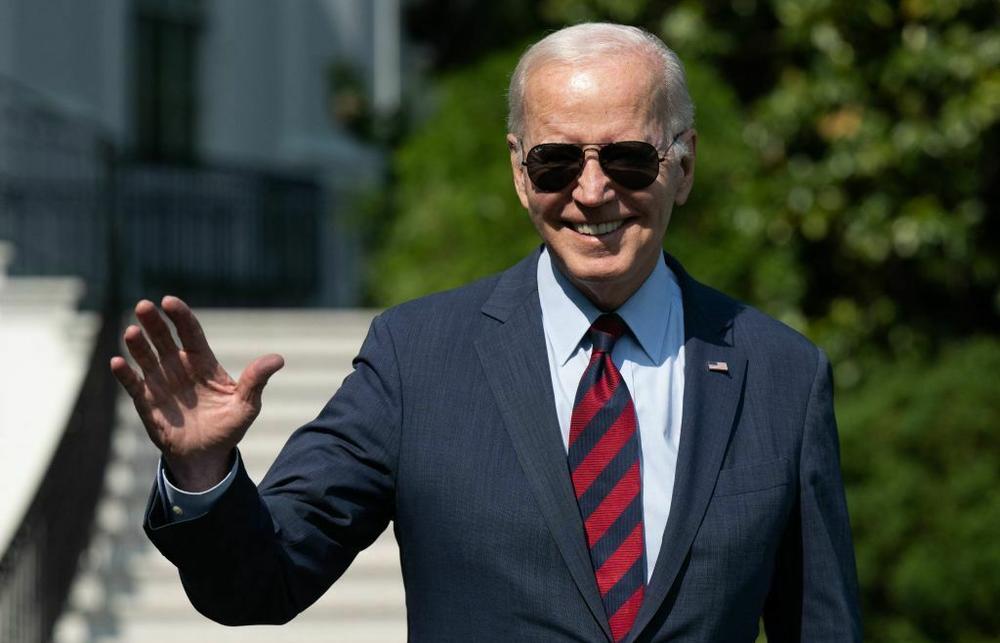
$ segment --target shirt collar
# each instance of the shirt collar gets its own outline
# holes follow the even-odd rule
[[[585,297],[553,263],[546,247],[539,258],[537,273],[539,295],[545,329],[559,364],[564,365],[572,356],[592,323],[602,312]],[[661,363],[665,357],[663,353],[671,314],[680,308],[673,303],[680,300],[681,292],[675,275],[667,266],[661,254],[652,272],[634,294],[616,311],[628,325],[640,346],[652,363]]]

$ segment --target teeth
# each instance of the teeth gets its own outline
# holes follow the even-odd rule
[[[575,231],[582,234],[593,235],[602,235],[616,230],[622,226],[624,222],[623,220],[619,220],[610,222],[598,224],[589,224],[585,223],[577,224],[570,224]]]

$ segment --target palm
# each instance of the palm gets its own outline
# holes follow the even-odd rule
[[[156,350],[152,348],[137,326],[130,326],[125,333],[126,346],[143,373],[141,380],[120,356],[113,359],[111,365],[113,372],[131,396],[148,434],[173,469],[180,472],[194,485],[218,474],[218,470],[260,411],[262,389],[267,380],[283,363],[279,355],[268,355],[257,359],[246,368],[239,382],[235,381],[218,362],[206,341],[197,320],[186,305],[178,299],[165,296],[162,307],[176,327],[181,346],[176,345],[165,322],[151,302],[142,301],[136,307],[136,315]]]
[[[137,408],[152,439],[161,449],[177,455],[225,444],[234,439],[238,441],[259,410],[236,395],[237,384],[213,357],[185,351],[180,351],[173,356],[161,361],[161,371],[148,374],[144,381],[143,405],[137,402]]]

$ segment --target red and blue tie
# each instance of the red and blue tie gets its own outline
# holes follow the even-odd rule
[[[590,361],[579,384],[571,419],[568,456],[571,475],[584,526],[597,583],[615,642],[623,640],[630,631],[644,596],[645,580],[644,533],[643,529],[639,445],[635,408],[628,390],[611,358],[614,343],[628,330],[624,321],[616,314],[604,314],[590,327],[589,334],[593,347]]]

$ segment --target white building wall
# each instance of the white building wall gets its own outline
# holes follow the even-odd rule
[[[370,75],[372,32],[373,28],[371,4],[349,0],[310,0],[285,4],[281,19],[283,35],[281,52],[282,106],[281,132],[277,156],[291,163],[303,162],[325,166],[336,165],[338,170],[332,179],[345,186],[372,179],[377,165],[373,150],[348,136],[331,118],[326,78],[329,65],[339,57],[350,59],[364,75]]]
[[[320,168],[337,165],[337,175],[345,186],[376,179],[379,164],[378,156],[369,146],[358,143],[332,120],[329,106],[328,67],[336,60],[346,58],[356,65],[383,106],[398,100],[398,60],[394,77],[374,79],[376,28],[381,23],[380,39],[386,48],[381,57],[398,56],[399,46],[384,42],[391,37],[391,25],[396,25],[398,38],[398,15],[388,22],[390,30],[385,29],[386,20],[375,20],[386,9],[398,12],[398,4],[355,0],[305,0],[248,4],[242,0],[216,0],[205,6],[209,10],[201,43],[200,114],[200,153],[207,161],[239,160],[258,163]]]
[[[105,125],[112,140],[124,147],[130,147],[132,127],[130,83],[132,68],[129,50],[131,41],[129,0],[99,0],[93,8],[100,15],[99,26],[99,39],[92,42],[96,50],[95,56],[102,71],[98,117]]]
[[[363,77],[375,108],[391,113],[400,97],[400,0],[204,0],[205,18],[198,49],[197,154],[204,162],[306,172],[325,185],[332,224],[322,249],[327,261],[323,300],[347,304],[357,300],[357,245],[350,228],[342,223],[351,216],[357,189],[380,182],[384,160],[379,150],[352,137],[331,118],[327,80],[329,65],[338,59],[349,59]],[[133,0],[0,0],[0,80],[11,80],[30,89],[65,114],[95,124],[124,153],[132,148],[134,59]]]
[[[326,77],[328,65],[339,57],[351,60],[363,74],[377,108],[391,110],[399,101],[399,0],[297,0],[293,2],[229,0],[206,0],[204,29],[199,50],[199,151],[205,160],[290,165],[352,159],[355,171],[366,165],[364,150],[332,121],[329,114]],[[132,100],[132,0],[0,0],[0,74],[33,89],[69,113],[101,124],[117,144],[127,146],[130,142]]]
[[[205,28],[200,39],[199,136],[200,155],[207,161],[236,161],[269,165],[275,163],[275,152],[280,134],[281,105],[279,52],[281,35],[277,28],[279,17],[289,3],[257,2],[249,4],[242,0],[216,0],[206,6]]]
[[[103,0],[99,3],[80,2],[76,0],[1,0],[0,5],[0,70],[5,76],[38,92],[67,113],[99,124],[117,139],[126,133],[125,111],[125,87],[123,65],[125,59],[124,16],[125,0]]]

